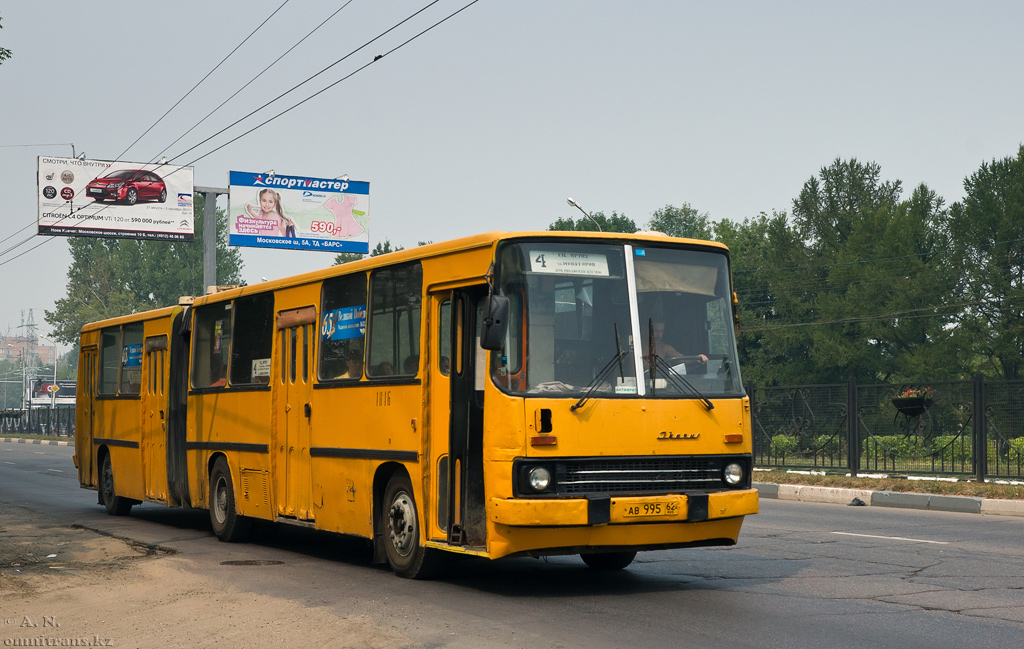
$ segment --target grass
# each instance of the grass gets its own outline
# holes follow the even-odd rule
[[[972,480],[961,479],[956,482],[933,480],[914,480],[898,477],[873,478],[867,477],[850,477],[841,474],[829,475],[810,475],[773,470],[771,471],[757,471],[753,476],[754,482],[794,485],[808,485],[825,487],[897,492],[920,493],[1014,500],[1024,500],[1024,484],[1000,484],[992,481],[982,483]],[[1024,479],[1018,479],[1013,482],[1024,483]]]

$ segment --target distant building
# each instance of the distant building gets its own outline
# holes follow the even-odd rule
[[[55,346],[43,345],[39,344],[39,340],[23,336],[0,336],[0,361],[19,362],[23,360],[29,365],[33,364],[32,357],[38,357],[38,365],[53,365],[57,358],[57,351]]]

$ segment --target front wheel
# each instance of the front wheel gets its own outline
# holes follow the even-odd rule
[[[128,514],[135,503],[134,500],[129,499],[115,495],[114,482],[112,468],[112,463],[109,453],[104,455],[101,467],[100,482],[100,494],[102,502],[107,510],[108,514],[116,516],[123,516]]]
[[[400,577],[416,579],[426,579],[436,574],[441,566],[442,558],[439,552],[421,546],[418,514],[409,477],[403,474],[396,474],[389,482],[385,491],[382,505],[380,527],[383,533],[386,556],[393,571]]]
[[[138,193],[137,189],[133,188],[129,188],[126,193],[125,202],[129,205],[135,205],[138,200]]]
[[[637,553],[634,551],[624,551],[620,552],[611,552],[582,554],[580,558],[590,567],[597,570],[620,570],[625,568],[630,565],[635,558]]]
[[[225,542],[236,542],[244,540],[250,531],[251,521],[247,518],[237,513],[235,505],[235,499],[229,467],[225,459],[221,456],[215,463],[210,475],[210,517],[213,530],[218,539]]]

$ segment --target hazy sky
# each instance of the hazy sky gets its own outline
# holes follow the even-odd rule
[[[0,332],[17,334],[22,312],[33,308],[40,335],[50,332],[42,313],[64,295],[70,258],[66,239],[41,237],[6,251],[36,231],[36,156],[71,156],[71,144],[90,159],[146,162],[165,155],[177,164],[194,164],[196,185],[226,187],[228,170],[325,177],[345,175],[370,183],[371,246],[386,239],[405,247],[492,230],[544,229],[557,218],[579,216],[565,201],[571,195],[588,211],[623,212],[642,226],[659,206],[687,203],[717,219],[742,220],[763,211],[788,210],[802,183],[838,157],[878,162],[884,179],[901,179],[907,191],[924,181],[950,204],[962,197],[962,181],[985,161],[1016,154],[1022,135],[1024,2],[1001,2],[689,2],[685,1],[481,0],[462,13],[275,121],[211,154],[222,143],[368,63],[466,4],[470,0],[444,0],[251,119],[178,158],[179,154],[428,5],[428,0],[354,0],[253,84],[172,147],[177,138],[345,3],[341,1],[291,0],[191,95],[119,159],[124,151],[281,4],[282,0],[148,2],[24,1],[0,3],[0,44],[14,53],[0,68],[0,221],[2,290]],[[331,265],[333,254],[246,248],[242,275],[250,283]]]

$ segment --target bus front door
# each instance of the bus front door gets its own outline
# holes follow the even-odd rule
[[[432,313],[437,315],[430,329],[433,339],[431,349],[438,361],[430,363],[431,441],[432,474],[436,477],[433,490],[436,516],[434,522],[447,542],[453,545],[479,547],[485,544],[486,518],[483,483],[483,389],[486,372],[486,353],[479,345],[479,306],[486,295],[486,288],[481,286],[433,294],[431,302]]]

